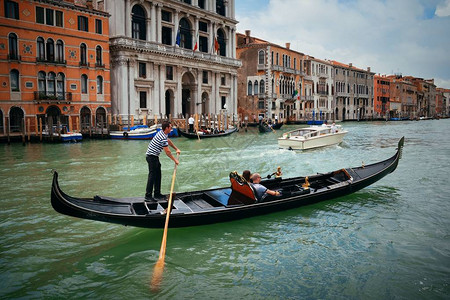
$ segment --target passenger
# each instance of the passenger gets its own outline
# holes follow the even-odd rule
[[[247,182],[252,182],[250,176],[251,178],[251,172],[248,170],[244,170],[242,176]]]
[[[331,131],[333,134],[337,132],[338,131],[336,126],[334,122],[333,122],[331,126]]]
[[[188,120],[189,128],[189,133],[193,133],[194,131],[194,123],[195,121],[192,115],[191,115]]]
[[[268,189],[260,183],[261,181],[261,177],[259,173],[254,173],[251,177],[252,182],[253,180],[252,186],[254,189],[256,195],[257,201],[258,202],[263,202],[263,201],[267,195],[269,195],[278,196],[282,194],[278,191],[275,191]]]

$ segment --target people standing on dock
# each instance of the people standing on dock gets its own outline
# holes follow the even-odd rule
[[[148,179],[146,189],[145,200],[150,200],[161,199],[165,197],[161,193],[161,165],[159,160],[159,156],[162,150],[164,150],[167,156],[171,159],[178,165],[179,163],[178,159],[173,156],[169,148],[169,146],[175,150],[178,155],[182,152],[177,148],[168,137],[168,136],[172,129],[172,125],[169,121],[164,121],[160,130],[150,142],[147,149],[146,154],[146,160],[148,164],[149,171],[148,175]],[[154,199],[152,195],[154,189]]]

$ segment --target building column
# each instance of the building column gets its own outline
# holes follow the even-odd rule
[[[125,32],[126,36],[131,38],[132,37],[131,18],[131,9],[130,0],[125,0],[125,16],[124,20]]]
[[[175,111],[177,115],[182,113],[182,67],[178,66],[176,67],[177,75],[177,87],[176,94],[174,102]]]
[[[156,32],[157,42],[160,43],[162,42],[161,31],[162,31],[161,18],[161,10],[162,4],[156,4],[157,6],[156,10],[157,14],[156,19],[157,26],[156,27]]]
[[[206,112],[201,111],[202,105],[202,99],[201,97],[202,91],[201,87],[202,83],[201,77],[202,73],[202,70],[198,69],[197,72],[197,85],[196,90],[197,88],[197,93],[195,105],[196,107],[195,112],[200,114]]]
[[[179,12],[181,11],[177,10],[176,9],[174,16],[175,25],[173,35],[173,45],[176,45],[176,39],[179,28]]]
[[[156,11],[155,4],[153,3],[151,3],[150,22],[150,26],[149,31],[150,41],[155,42],[156,42],[156,29],[157,31],[156,22]]]

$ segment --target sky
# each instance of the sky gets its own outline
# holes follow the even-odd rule
[[[244,34],[246,30],[251,30],[252,36],[283,46],[289,41],[292,49],[319,59],[335,60],[346,64],[351,63],[356,67],[363,69],[370,67],[372,72],[383,74],[395,74],[400,73],[405,76],[413,76],[426,79],[434,78],[437,87],[450,88],[450,0],[235,0],[237,25],[238,32]]]

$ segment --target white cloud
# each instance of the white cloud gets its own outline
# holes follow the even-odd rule
[[[304,0],[272,0],[259,11],[249,10],[239,11],[239,4],[236,12],[239,32],[243,33],[248,29],[252,30],[252,35],[280,45],[290,42],[292,49],[323,59],[332,59],[345,63],[353,63],[356,67],[365,68],[370,66],[372,71],[383,74],[398,73],[427,78],[441,78],[443,83],[450,80],[450,58],[447,53],[450,48],[450,18],[434,17],[424,17],[429,7],[429,2],[421,0]],[[449,6],[450,0],[441,1],[435,14],[444,12]],[[427,8],[422,2],[427,2]]]
[[[446,17],[450,16],[450,0],[446,0],[445,2],[438,5],[437,6],[435,14],[440,17]]]

